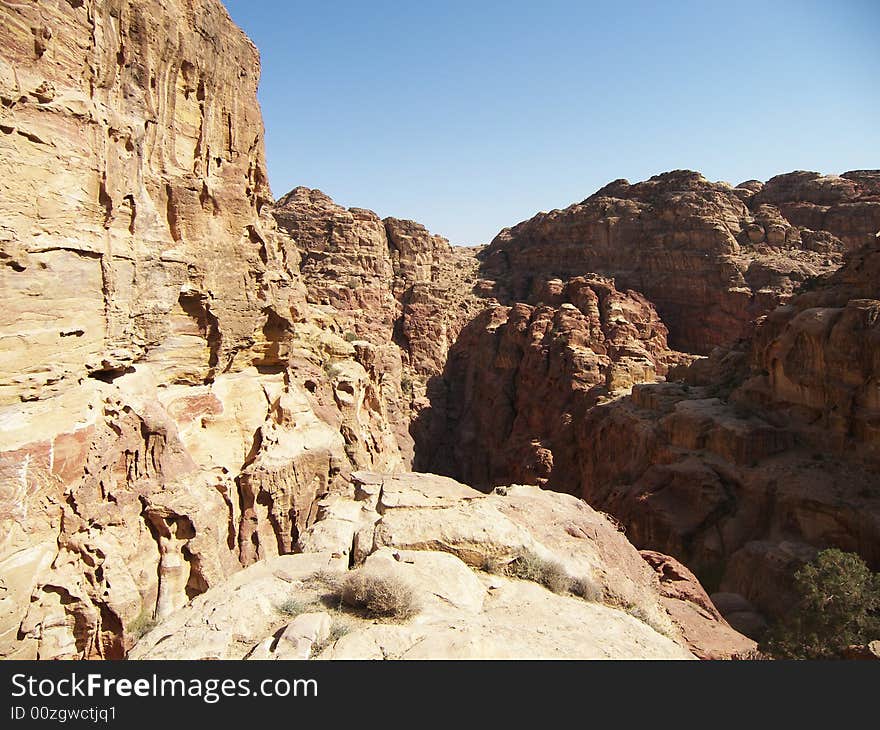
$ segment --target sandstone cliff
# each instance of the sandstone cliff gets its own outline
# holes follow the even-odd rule
[[[342,325],[308,305],[295,247],[288,246],[269,215],[261,117],[255,96],[260,64],[254,45],[231,22],[219,1],[142,2],[136,1],[6,4],[0,10],[0,189],[0,421],[3,431],[0,451],[0,656],[120,657],[131,643],[130,626],[144,617],[166,615],[243,565],[289,550],[314,516],[314,502],[353,466],[393,470],[405,464],[373,374],[374,351],[345,342]]]
[[[370,343],[373,379],[382,384],[384,400],[391,415],[402,454],[411,466],[415,458],[416,441],[425,442],[413,421],[420,421],[422,412],[431,405],[427,392],[429,381],[443,371],[450,347],[457,341],[460,330],[485,305],[474,291],[477,265],[473,249],[451,247],[446,239],[428,232],[420,223],[392,218],[380,219],[373,211],[357,208],[345,209],[319,190],[297,187],[277,201],[272,211],[295,257],[302,260],[301,272],[309,303],[331,313],[343,324],[347,341]]]

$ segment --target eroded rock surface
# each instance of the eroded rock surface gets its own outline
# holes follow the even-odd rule
[[[566,279],[589,272],[613,276],[619,288],[638,290],[654,304],[670,332],[670,343],[678,349],[704,354],[745,334],[750,321],[788,299],[804,279],[838,268],[843,252],[867,243],[880,228],[877,171],[850,172],[839,178],[804,172],[778,176],[765,185],[754,180],[736,187],[708,181],[695,171],[673,171],[633,185],[624,180],[614,181],[577,205],[544,213],[501,232],[481,255],[483,276],[497,280],[500,297],[533,302],[546,279]]]
[[[122,657],[132,641],[130,626],[173,611],[244,565],[288,551],[314,517],[314,503],[352,467],[394,469],[408,461],[390,421],[370,343],[358,348],[342,337],[342,325],[309,305],[296,250],[275,227],[265,172],[262,123],[255,95],[260,66],[257,51],[216,0],[189,2],[6,3],[0,10],[0,310],[0,576],[0,655],[20,657]]]
[[[580,438],[577,426],[592,406],[613,394],[629,390],[637,382],[651,382],[666,375],[669,365],[687,359],[666,347],[666,329],[651,304],[635,291],[618,292],[611,280],[595,276],[548,282],[537,306],[519,303],[512,306],[490,305],[465,327],[451,350],[442,376],[431,383],[431,409],[422,413],[414,429],[421,439],[416,464],[419,469],[449,474],[481,489],[514,482],[536,484],[560,491],[577,491],[575,462]]]
[[[678,557],[694,570],[710,590],[741,594],[769,616],[778,616],[790,606],[791,574],[820,548],[832,546],[859,553],[876,570],[880,565],[880,460],[878,383],[880,379],[880,247],[875,243],[850,254],[844,268],[812,283],[808,290],[761,320],[750,338],[674,374],[676,382],[635,387],[631,396],[595,408],[581,426],[587,447],[582,454],[581,494],[594,506],[611,512],[627,526],[627,534],[636,545],[658,549]]]
[[[240,572],[168,618],[143,637],[131,654],[136,658],[281,658],[307,655],[322,659],[519,658],[688,658],[689,617],[681,622],[669,615],[656,573],[609,520],[574,497],[522,486],[508,487],[503,494],[483,494],[446,478],[417,474],[353,473],[351,492],[322,499],[319,520],[301,536],[302,554],[282,556]],[[341,605],[332,585],[343,579],[349,567],[396,577],[411,587],[420,607],[414,618],[371,620]],[[556,594],[539,584],[489,572],[483,568],[513,560],[525,550],[562,564],[572,576],[591,581],[597,586],[593,602],[570,594]],[[754,644],[731,631],[716,614],[717,629],[727,637],[738,636],[744,651]],[[712,610],[704,593],[693,610]]]

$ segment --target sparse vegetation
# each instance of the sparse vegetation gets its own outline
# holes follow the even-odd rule
[[[356,333],[347,330],[344,334],[344,339],[350,343],[355,341],[359,339]]]
[[[603,592],[589,577],[572,577],[560,562],[545,559],[530,551],[524,551],[508,562],[493,556],[486,557],[482,566],[484,571],[522,580],[528,580],[542,585],[557,594],[570,593],[590,602],[602,602]]]
[[[351,626],[341,621],[334,620],[331,626],[328,636],[324,641],[313,644],[311,651],[311,658],[316,657],[328,647],[333,645],[341,638],[351,631]]]
[[[412,379],[408,376],[403,376],[401,380],[401,390],[403,394],[409,398],[412,398],[414,391],[414,385]]]
[[[320,569],[309,576],[304,582],[307,585],[313,586],[315,585],[333,589],[337,589],[341,586],[342,577],[340,572],[327,569]]]
[[[493,555],[485,557],[482,564],[482,570],[487,573],[494,574],[505,574],[508,563]]]
[[[398,577],[384,573],[372,572],[361,569],[347,575],[341,586],[341,600],[344,605],[363,612],[369,617],[405,619],[418,613],[420,606],[412,588]]]
[[[570,592],[588,602],[602,602],[604,597],[602,589],[594,581],[589,578],[583,577],[572,579],[570,588]]]
[[[608,602],[611,606],[621,609],[634,618],[648,626],[658,633],[674,640],[671,624],[663,624],[653,615],[642,606],[626,600],[619,596],[611,596]]]
[[[289,598],[276,606],[276,610],[283,615],[290,617],[295,617],[306,611],[306,604],[293,598]]]
[[[145,607],[141,612],[131,623],[128,628],[128,631],[137,641],[158,625],[157,619],[153,615],[152,611]]]
[[[772,628],[762,648],[774,658],[793,659],[820,659],[839,658],[848,646],[865,644],[880,637],[880,574],[873,573],[859,555],[836,549],[820,551],[813,561],[802,566],[794,575],[795,588],[798,598],[796,606]]]
[[[543,585],[555,593],[566,593],[572,585],[572,579],[561,563],[544,559],[531,552],[523,552],[507,565],[506,571],[508,575],[524,580],[529,580]]]

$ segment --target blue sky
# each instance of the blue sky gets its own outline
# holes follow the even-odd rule
[[[636,181],[673,168],[698,169],[711,180],[743,181],[801,168],[831,173],[880,165],[880,0],[781,0],[614,2],[454,2],[333,2],[321,0],[223,0],[233,18],[257,44],[263,58],[260,97],[265,124],[270,183],[276,198],[299,184],[321,189],[343,205],[371,208],[381,215],[416,219],[457,244],[486,243],[502,228],[546,210],[581,200],[612,179]]]

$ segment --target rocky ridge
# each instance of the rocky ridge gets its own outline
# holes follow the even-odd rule
[[[696,172],[681,170],[658,175],[644,182],[614,181],[576,205],[545,213],[500,232],[481,256],[483,276],[500,281],[499,294],[520,301],[540,301],[540,291],[548,279],[565,279],[591,272],[614,277],[618,287],[640,291],[654,304],[669,330],[673,348],[706,355],[713,347],[745,335],[750,322],[788,299],[802,281],[839,267],[844,252],[868,243],[880,226],[879,172],[854,170],[839,177],[800,172],[777,176],[765,184],[752,180],[738,186],[708,181]]]
[[[300,536],[299,553],[265,561],[237,573],[224,584],[206,592],[148,632],[132,650],[132,658],[307,659],[644,658],[687,659],[692,650],[702,657],[724,658],[750,652],[755,644],[731,629],[715,611],[692,577],[675,576],[692,591],[682,589],[670,600],[655,572],[608,519],[573,497],[518,485],[487,495],[445,478],[422,474],[353,473],[351,489],[320,501],[321,519]],[[412,589],[418,608],[412,619],[364,617],[340,602],[333,587],[353,570],[402,582]],[[506,575],[500,568],[528,552],[557,563],[571,575],[594,587],[589,600]],[[668,601],[687,608],[670,615]]]

